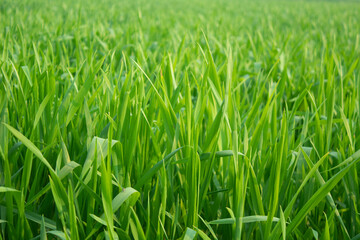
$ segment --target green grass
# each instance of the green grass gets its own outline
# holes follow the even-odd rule
[[[0,2],[0,239],[253,239],[360,239],[360,186],[359,182],[360,154],[360,3],[355,1],[266,1],[177,0],[131,1],[103,0],[57,1],[35,0],[16,1],[4,0]]]

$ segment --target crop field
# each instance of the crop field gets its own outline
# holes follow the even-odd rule
[[[360,2],[356,1],[167,0],[78,0],[1,0],[0,5],[0,240],[15,239],[69,239],[73,240],[100,239],[167,239],[360,239]]]

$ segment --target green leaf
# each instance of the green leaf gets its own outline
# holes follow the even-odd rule
[[[242,217],[242,223],[248,223],[259,222],[263,222],[267,221],[268,216],[253,215],[255,216],[248,216]],[[233,224],[235,223],[235,219],[233,218],[224,218],[226,219],[221,219],[210,221],[209,224]],[[279,220],[279,218],[274,217],[272,220],[272,222],[278,222]]]
[[[326,214],[324,212],[325,218],[325,228],[323,234],[321,238],[323,240],[328,240],[332,239],[330,237],[330,233],[328,221]]]
[[[44,157],[39,149],[27,138],[14,128],[9,125],[5,123],[3,123],[13,135],[19,139],[35,156],[37,156],[50,171],[51,172],[55,174],[55,172],[54,170],[49,163]]]
[[[37,125],[39,120],[40,120],[41,114],[42,116],[44,109],[45,111],[45,108],[49,101],[52,96],[53,93],[52,92],[48,94],[41,103],[37,112],[35,116],[34,123],[33,122],[33,127],[34,129]]]
[[[21,191],[12,188],[0,186],[0,193],[7,192],[13,192],[18,193]]]
[[[96,137],[94,137],[91,142],[90,147],[89,147],[86,159],[83,165],[82,171],[80,177],[84,182],[86,184],[90,181],[91,177],[91,172],[89,172],[90,169],[93,165],[94,158],[96,157],[97,161],[97,168],[99,168],[101,164],[101,159],[103,159],[107,157],[109,141],[107,139]],[[111,140],[111,147],[113,147],[119,141],[113,140]],[[95,147],[97,147],[97,153],[95,157],[95,154]]]
[[[197,233],[195,233],[197,232],[189,228],[186,228],[186,231],[184,235],[183,240],[191,240],[195,239]]]
[[[286,222],[284,214],[282,209],[280,206],[280,221],[282,230],[282,234],[283,240],[286,240]]]
[[[200,237],[204,240],[211,240],[203,231],[196,227],[194,227],[194,228]]]
[[[44,216],[42,216],[42,219],[40,229],[40,240],[47,240],[47,236],[45,227],[45,223]]]

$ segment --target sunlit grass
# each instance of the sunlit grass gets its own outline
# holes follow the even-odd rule
[[[360,186],[358,176],[360,153],[360,4],[356,2],[262,1],[251,2],[210,0],[180,1],[175,0],[129,1],[104,0],[56,1],[37,0],[15,1],[6,0],[0,3],[0,239],[336,239],[360,239]]]

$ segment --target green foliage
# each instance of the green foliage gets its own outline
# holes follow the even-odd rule
[[[96,0],[62,1],[30,0],[2,0],[0,8],[0,239],[283,239],[360,239],[360,190],[359,185],[360,135],[360,4],[353,1],[282,1],[158,0],[150,1]]]

